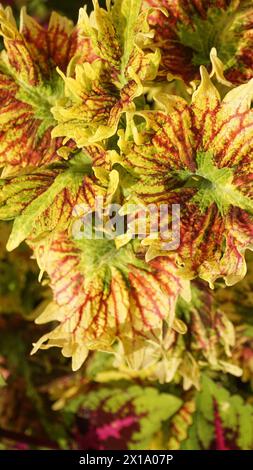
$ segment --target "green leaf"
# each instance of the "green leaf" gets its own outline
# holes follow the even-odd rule
[[[4,387],[6,384],[6,383],[1,373],[0,374],[0,387]]]
[[[239,447],[244,450],[251,449],[252,449],[253,437],[253,407],[250,405],[246,405],[246,407],[244,403],[240,407],[238,411],[239,411],[239,430],[237,442]]]
[[[198,416],[200,416],[196,413],[195,412],[192,425],[189,430],[189,433],[187,439],[182,442],[180,448],[182,450],[201,450],[200,442],[199,442],[197,425],[198,421]]]
[[[204,448],[208,448],[210,445],[213,439],[213,425],[205,419],[205,418],[202,414],[198,414],[198,418],[196,421],[198,440],[199,439]]]

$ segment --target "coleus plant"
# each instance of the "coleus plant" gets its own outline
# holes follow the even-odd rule
[[[35,265],[29,258],[29,251],[23,246],[6,256],[2,245],[1,260],[6,276],[4,286],[15,286],[12,297],[5,292],[1,303],[0,328],[1,339],[0,346],[0,422],[1,448],[23,449],[38,448],[141,449],[249,449],[253,448],[252,415],[252,328],[251,312],[253,303],[251,292],[252,278],[252,257],[247,257],[248,273],[243,281],[227,289],[217,286],[214,293],[202,282],[194,281],[191,304],[180,299],[177,309],[177,317],[187,324],[188,329],[186,335],[172,333],[165,357],[159,351],[157,363],[146,365],[138,371],[134,370],[122,360],[122,350],[115,360],[111,354],[97,352],[90,355],[80,372],[72,374],[69,368],[69,362],[52,349],[48,353],[29,357],[29,345],[38,327],[31,321],[36,315],[35,306],[44,299],[38,297],[38,284],[36,278],[28,273],[35,270]],[[29,305],[23,304],[20,298],[17,274],[27,272],[29,281]],[[3,241],[7,239],[10,226],[3,223],[0,227]],[[183,392],[181,384],[182,376],[189,391]],[[242,380],[234,378],[240,371],[235,365],[243,370]],[[162,384],[166,373],[166,382],[173,376],[173,384]],[[9,310],[9,298],[15,307]],[[221,370],[234,373],[221,375]],[[22,292],[27,293],[27,286],[24,290],[21,283]],[[49,398],[53,409],[48,408]],[[231,319],[236,327],[234,333]]]
[[[71,357],[73,370],[79,369],[91,351],[98,350],[113,354],[117,368],[145,369],[148,378],[166,382],[183,383],[184,389],[201,386],[201,370],[224,371],[238,376],[242,373],[238,357],[232,350],[237,340],[232,322],[219,306],[211,291],[220,279],[227,287],[235,284],[246,275],[245,251],[252,249],[253,223],[252,161],[253,149],[252,73],[253,7],[248,1],[215,1],[211,2],[118,0],[108,2],[104,9],[94,0],[94,10],[89,16],[83,7],[76,24],[53,12],[47,26],[41,26],[22,9],[19,28],[9,7],[0,9],[0,30],[4,43],[0,58],[0,164],[2,169],[0,191],[0,219],[15,221],[6,248],[11,251],[25,240],[31,248],[43,275],[50,283],[54,299],[37,319],[36,323],[59,322],[35,344],[33,351],[59,346],[64,356]],[[146,216],[148,231],[143,238],[133,231],[135,218],[151,205],[160,214],[159,227],[153,231],[154,219],[152,210]],[[168,240],[173,235],[173,205],[180,207],[179,242],[169,247],[164,242],[163,226],[168,228]],[[120,208],[117,215],[123,221],[121,233],[113,235],[112,214],[109,206],[113,204]],[[96,227],[97,199],[101,201],[109,229]],[[83,217],[84,223],[78,238],[75,229]],[[160,211],[164,205],[169,209],[165,214]]]
[[[158,76],[159,80],[163,80],[175,78],[180,79],[188,83],[198,77],[199,66],[211,67],[213,62],[220,66],[220,61],[217,62],[217,51],[226,78],[236,84],[244,83],[252,78],[252,29],[253,21],[252,2],[247,0],[196,0],[190,1],[178,0],[174,1],[168,0],[146,0],[147,4],[157,8],[152,14],[150,22],[155,31],[154,45],[160,48],[162,56]]]

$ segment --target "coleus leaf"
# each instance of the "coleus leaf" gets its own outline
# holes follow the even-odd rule
[[[175,305],[178,295],[183,293],[186,285],[177,275],[174,260],[167,257],[158,259],[148,265],[144,262],[142,253],[135,242],[129,244],[117,250],[114,240],[102,239],[85,239],[78,241],[72,241],[66,233],[62,233],[48,243],[47,240],[37,243],[33,243],[36,258],[42,270],[46,270],[50,278],[55,300],[55,305],[49,307],[37,321],[42,323],[57,319],[60,323],[55,330],[41,338],[34,348],[34,352],[41,347],[46,348],[53,346],[57,346],[62,348],[63,355],[72,356],[73,370],[78,369],[87,356],[89,349],[95,349],[113,351],[112,346],[116,339],[120,339],[127,348],[132,344],[132,353],[135,348],[145,347],[145,338],[149,337],[155,341],[159,341],[163,328],[163,322],[166,321],[169,327],[173,327]],[[142,340],[141,345],[137,341],[138,337]]]
[[[182,78],[187,84],[198,77],[198,66],[203,65],[208,67],[215,64],[210,57],[211,48],[216,48],[219,57],[224,65],[225,77],[236,84],[247,82],[252,76],[252,66],[253,62],[252,47],[253,8],[250,1],[227,1],[223,0],[190,2],[186,0],[173,2],[169,0],[146,0],[147,5],[155,7],[162,7],[167,10],[167,17],[163,11],[155,10],[149,17],[150,24],[155,30],[154,44],[161,48],[161,64],[159,70],[159,79],[174,78]]]
[[[253,443],[253,436],[252,417],[253,409],[251,405],[247,403],[238,395],[233,395],[226,389],[211,379],[207,375],[203,375],[201,389],[196,398],[196,409],[192,426],[190,430],[188,438],[182,444],[182,449],[199,448],[209,449],[212,445],[214,448],[226,450],[240,448],[245,450],[252,449]],[[193,439],[195,443],[193,448]]]
[[[10,8],[0,8],[0,33],[4,39],[5,50],[1,52],[0,65],[0,103],[1,107],[0,126],[0,166],[9,165],[17,170],[26,166],[39,166],[59,159],[57,151],[62,145],[62,139],[52,139],[51,134],[52,127],[56,124],[50,109],[58,98],[63,95],[63,84],[55,69],[56,65],[65,72],[70,62],[77,62],[88,58],[84,40],[80,34],[78,28],[74,29],[71,21],[53,12],[47,29],[41,26],[22,9],[20,20],[20,31],[17,27]]]
[[[194,399],[188,399],[188,401],[185,401],[175,415],[171,420],[169,424],[169,433],[168,446],[167,446],[169,450],[180,450],[181,442],[186,440],[188,436],[189,428],[192,424],[193,419],[193,415],[196,407]]]
[[[253,341],[253,330],[251,325],[241,323],[236,328],[236,336],[235,347],[233,348],[232,355],[233,362],[239,366],[242,370],[242,382],[251,382],[252,378],[253,366],[253,355],[252,351]]]
[[[187,390],[193,386],[199,390],[201,371],[206,368],[215,371],[224,371],[238,377],[242,375],[240,364],[233,354],[235,346],[235,332],[232,324],[227,317],[217,306],[212,292],[204,282],[194,280],[191,291],[191,301],[186,302],[181,296],[178,300],[176,308],[176,315],[173,325],[173,329],[166,329],[164,325],[163,334],[156,340],[154,335],[146,338],[135,337],[135,348],[132,342],[124,339],[117,349],[116,361],[113,366],[117,367],[117,372],[111,370],[102,376],[104,381],[107,375],[118,379],[129,376],[133,373],[138,373],[138,377],[142,378],[143,376],[158,380],[161,383],[182,380],[183,389]]]
[[[53,137],[64,136],[75,141],[79,147],[103,140],[115,134],[122,113],[127,110],[134,109],[134,99],[142,94],[143,90],[142,82],[146,79],[151,79],[155,77],[160,55],[156,52],[144,52],[149,35],[149,28],[147,22],[147,13],[140,13],[141,1],[125,0],[117,0],[107,11],[99,7],[97,1],[94,4],[94,15],[89,18],[85,10],[81,9],[78,24],[81,31],[90,39],[94,53],[98,58],[91,63],[85,63],[77,65],[74,78],[61,74],[65,82],[65,91],[66,99],[58,102],[52,111],[58,124],[53,131]]]
[[[103,387],[99,389],[80,396],[73,400],[69,400],[66,406],[67,412],[76,413],[81,417],[84,413],[88,413],[90,417],[93,437],[97,442],[100,449],[115,448],[119,447],[119,443],[126,445],[122,441],[125,428],[128,428],[130,432],[130,438],[127,443],[127,448],[132,449],[149,448],[152,439],[166,421],[177,412],[182,403],[180,398],[168,393],[160,393],[155,387],[140,387],[136,385],[132,385],[125,389],[117,388],[113,389]],[[83,442],[87,442],[84,435]]]
[[[218,285],[215,291],[215,298],[217,303],[220,307],[236,325],[244,323],[251,325],[252,321],[253,297],[253,254],[251,251],[246,254],[247,272],[245,277],[237,284],[233,286],[228,289],[224,289],[223,286]]]
[[[139,177],[139,181],[131,187],[131,193],[126,194],[130,202],[132,195],[145,205],[152,203],[158,207],[166,203],[170,209],[173,204],[180,204],[180,246],[176,249],[179,263],[182,267],[182,274],[191,277],[198,275],[212,284],[219,277],[223,277],[228,285],[232,285],[244,276],[246,271],[244,256],[245,249],[252,249],[253,220],[252,177],[253,125],[253,114],[250,105],[252,97],[253,85],[252,81],[229,92],[222,101],[206,70],[202,66],[201,71],[202,80],[194,94],[190,106],[183,98],[164,95],[159,100],[168,112],[146,111],[140,113],[148,123],[144,130],[133,127],[134,140],[126,140],[121,133],[120,145],[122,152],[120,164]],[[148,254],[148,259],[164,252],[162,241],[164,237],[164,224],[171,233],[172,212],[160,220],[160,232],[157,240],[150,236],[144,243],[151,245],[152,249]]]
[[[177,306],[177,316],[181,318],[186,324],[188,328],[186,335],[185,342],[189,345],[193,355],[202,368],[208,362],[208,367],[213,370],[219,370],[228,372],[236,376],[242,376],[242,370],[238,366],[238,362],[234,360],[232,356],[236,340],[235,330],[233,324],[217,303],[213,293],[203,281],[194,281],[192,284],[192,293],[191,302],[188,304],[181,299]]]
[[[136,27],[140,13],[142,0],[135,1],[131,0],[116,0],[111,7],[107,11],[99,7],[98,1],[94,1],[94,12],[96,24],[96,29],[87,15],[84,9],[80,11],[80,24],[91,39],[92,45],[97,56],[108,62],[112,61],[117,68],[121,61],[123,74],[128,63],[136,42]],[[105,36],[108,41],[105,41]]]
[[[232,358],[233,362],[242,369],[242,381],[247,382],[252,380],[253,364],[253,354],[252,350],[253,340],[252,314],[253,304],[252,288],[253,284],[253,259],[251,251],[246,258],[247,264],[247,273],[244,279],[234,286],[226,289],[217,286],[215,293],[215,298],[220,307],[233,322],[235,326],[235,344],[232,350]]]
[[[106,162],[106,153],[101,147],[91,147],[84,152],[80,152],[70,159],[68,163],[64,162],[57,167],[32,171],[19,176],[12,177],[4,180],[0,193],[0,219],[15,219],[12,232],[7,245],[8,250],[13,250],[24,240],[30,236],[38,237],[54,230],[66,230],[70,225],[73,218],[73,210],[79,204],[85,204],[92,210],[95,204],[96,197],[105,195],[106,191],[94,174],[93,169],[99,168],[102,164],[105,172],[108,166]]]

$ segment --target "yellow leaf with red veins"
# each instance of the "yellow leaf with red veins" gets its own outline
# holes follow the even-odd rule
[[[130,173],[138,178],[127,197],[126,214],[128,204],[137,200],[149,210],[148,205],[152,203],[160,214],[159,229],[152,233],[153,215],[148,212],[150,219],[150,234],[143,243],[151,246],[147,259],[166,254],[166,246],[177,227],[178,243],[174,249],[169,247],[168,255],[172,249],[177,255],[177,260],[183,276],[193,278],[198,275],[209,282],[211,287],[217,278],[223,277],[228,285],[234,284],[246,274],[246,266],[244,258],[245,249],[253,249],[253,195],[252,191],[253,169],[252,163],[253,151],[253,112],[251,108],[251,102],[253,94],[253,81],[235,88],[221,99],[206,70],[201,67],[202,81],[193,95],[191,104],[178,97],[165,96],[161,98],[168,112],[152,111],[144,111],[140,114],[146,119],[146,127],[138,130],[138,139],[121,137],[120,143],[122,154],[119,163]],[[173,207],[176,203],[180,209],[177,226],[173,228]],[[163,204],[168,210],[161,212]]]
[[[91,41],[92,49],[97,57],[92,63],[85,63],[77,65],[75,72],[75,77],[61,74],[65,83],[65,99],[59,100],[53,108],[52,112],[58,124],[53,131],[53,137],[65,136],[69,139],[74,139],[79,147],[85,146],[95,142],[101,141],[112,136],[116,133],[122,113],[126,111],[135,109],[134,99],[143,94],[143,81],[155,79],[160,56],[158,52],[145,52],[150,35],[150,31],[147,22],[147,13],[141,12],[141,0],[117,0],[107,11],[99,7],[95,1],[93,14],[89,18],[84,8],[80,12],[78,27]]]
[[[0,188],[0,218],[4,220],[15,219],[12,232],[7,245],[8,250],[14,249],[24,240],[30,236],[37,237],[46,235],[53,231],[60,231],[69,229],[74,221],[75,211],[80,205],[85,206],[91,211],[95,209],[96,197],[106,197],[106,186],[101,184],[94,174],[94,169],[102,167],[108,174],[109,180],[109,169],[106,159],[106,152],[97,146],[87,148],[85,152],[77,152],[68,162],[64,161],[53,167],[44,168],[40,170],[36,169],[22,175],[6,178]]]
[[[47,28],[40,25],[22,9],[20,20],[20,29],[18,29],[9,7],[5,9],[1,6],[0,13],[0,33],[3,37],[5,49],[1,52],[0,59],[0,167],[7,165],[14,167],[16,172],[21,168],[29,166],[41,166],[59,160],[57,151],[62,145],[63,139],[52,139],[51,134],[52,129],[56,122],[51,112],[51,108],[64,93],[63,83],[56,71],[56,66],[65,73],[70,63],[86,60],[94,60],[89,55],[87,44],[89,40],[84,38],[78,28],[74,28],[71,21],[53,11]]]
[[[142,341],[150,337],[156,339],[155,331],[162,332],[164,320],[169,325],[173,325],[175,306],[178,297],[185,287],[185,282],[178,277],[175,263],[173,258],[158,258],[153,262],[146,264],[141,251],[136,243],[130,243],[117,251],[114,240],[102,239],[84,239],[77,242],[71,241],[66,233],[62,233],[48,243],[46,238],[43,242],[32,242],[37,260],[42,270],[46,270],[49,276],[54,296],[55,306],[49,310],[38,319],[39,323],[54,320],[59,321],[59,325],[52,332],[45,335],[37,344],[34,351],[41,347],[57,346],[62,348],[65,356],[67,347],[68,354],[74,357],[79,354],[80,365],[87,351],[96,349],[113,351],[112,346],[116,339],[120,339],[127,344],[131,343],[134,349],[139,337]],[[75,353],[81,349],[86,352]]]

